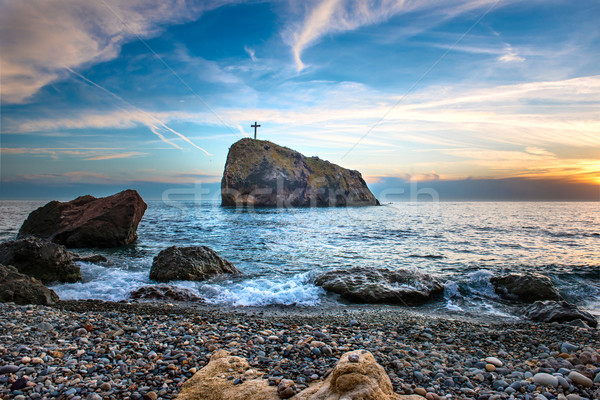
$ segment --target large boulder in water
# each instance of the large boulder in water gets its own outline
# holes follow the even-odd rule
[[[561,296],[548,277],[537,274],[519,274],[515,273],[497,277],[493,277],[489,280],[493,285],[496,293],[503,298],[510,300],[531,303],[538,300],[560,300]]]
[[[381,268],[351,267],[353,268],[331,270],[316,277],[315,284],[322,287],[328,291],[340,294],[343,298],[360,303],[380,303],[410,305],[420,305],[433,299],[443,294],[443,285],[431,276],[426,274],[420,274],[404,270],[393,270]]]
[[[525,317],[531,320],[545,323],[556,322],[560,323],[574,321],[579,319],[583,321],[588,325],[592,327],[597,327],[598,323],[595,317],[589,313],[578,309],[575,305],[562,301],[559,302],[551,300],[544,301],[537,301],[531,305],[524,309],[524,313]]]
[[[71,248],[76,247],[115,247],[130,244],[137,239],[137,227],[147,208],[146,204],[135,190],[126,190],[117,194],[103,198],[96,198],[92,196],[83,196],[69,202],[53,201],[32,212],[22,226],[19,232],[18,237],[31,235],[47,239]]]
[[[38,279],[45,283],[56,281],[65,282],[75,282],[81,280],[81,272],[79,267],[72,260],[71,253],[67,251],[65,247],[52,242],[34,237],[28,237],[0,244],[0,263],[16,267],[20,272]]]
[[[291,149],[267,141],[244,138],[233,144],[229,151],[221,184],[222,205],[227,206],[292,207],[355,206],[379,205],[379,203],[370,191],[359,172],[346,169],[315,157],[307,157]]]
[[[30,276],[21,273],[15,268],[11,266],[5,266],[0,263],[0,302],[13,302],[17,304],[29,304],[52,305],[59,301],[58,295],[52,290],[47,288],[38,280]]]
[[[222,258],[213,250],[205,246],[180,247],[172,246],[162,251],[154,258],[150,273],[150,278],[156,281],[165,282],[179,280],[202,281],[220,274],[240,274],[240,271],[230,262]]]

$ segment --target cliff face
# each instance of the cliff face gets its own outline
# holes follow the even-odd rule
[[[359,172],[346,169],[315,157],[307,157],[293,150],[267,141],[245,138],[233,144],[229,151],[221,184],[222,205],[226,206],[247,205],[263,207],[315,207],[338,206],[361,206],[378,205],[379,203],[370,191]]]

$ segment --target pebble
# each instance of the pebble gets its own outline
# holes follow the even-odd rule
[[[575,383],[584,387],[588,388],[593,386],[593,381],[578,372],[574,371],[571,371],[568,376],[568,378],[572,380]]]
[[[492,372],[496,370],[496,369],[495,365],[491,364],[486,364],[485,369],[487,370],[485,371]]]
[[[569,354],[574,352],[578,350],[579,348],[579,346],[574,345],[567,342],[563,342],[561,346],[561,352]]]
[[[360,358],[358,354],[354,353],[348,356],[348,361],[354,363],[358,363]]]
[[[503,365],[502,361],[495,357],[488,357],[484,360],[489,364],[491,364],[495,366],[496,367],[502,367]]]
[[[15,365],[6,365],[1,367],[0,368],[0,375],[5,374],[9,374],[17,372],[19,369],[19,367]]]
[[[554,376],[547,373],[537,373],[537,374],[533,376],[533,382],[539,385],[547,387],[557,387],[558,385],[558,381],[557,377]]]

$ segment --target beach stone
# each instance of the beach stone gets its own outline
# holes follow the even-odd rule
[[[15,267],[0,265],[0,302],[13,302],[17,304],[29,304],[52,305],[58,303],[59,299],[58,295],[52,290],[47,288],[37,279],[19,272]]]
[[[208,247],[204,246],[180,247],[172,246],[160,252],[154,259],[150,273],[150,278],[156,281],[165,282],[175,280],[181,280],[202,281],[214,276],[221,274],[228,274],[237,275],[241,272],[230,262],[222,258],[213,250]]]
[[[496,369],[495,365],[491,364],[486,364],[485,369],[487,370],[485,371],[492,372],[496,370]]]
[[[558,302],[550,300],[544,301],[537,301],[525,309],[524,312],[525,317],[531,320],[535,321],[548,323],[553,322],[565,322],[577,319],[583,319],[589,326],[594,327],[598,325],[597,321],[593,315],[585,311],[579,310],[576,306],[563,301]]]
[[[137,240],[137,227],[145,212],[147,206],[136,190],[126,190],[108,197],[98,198],[89,195],[79,197],[69,202],[63,202],[53,201],[32,212],[22,225],[18,234],[19,238],[30,235],[40,237],[71,248],[76,247],[116,247],[130,244]]]
[[[593,386],[593,381],[580,373],[575,371],[571,371],[568,376],[569,379],[575,383],[581,386],[588,388]]]
[[[443,294],[443,286],[430,275],[417,273],[406,270],[392,270],[384,268],[352,267],[352,268],[332,270],[316,277],[315,284],[322,287],[328,291],[340,294],[343,298],[360,303],[380,303],[410,305],[419,305],[435,299]]]
[[[558,385],[558,379],[554,376],[547,373],[538,373],[533,376],[533,382],[539,385],[547,387],[557,387]]]
[[[19,369],[19,367],[14,365],[3,365],[5,366],[0,367],[0,375],[5,374],[9,374],[17,372]]]
[[[192,292],[191,290],[170,285],[156,285],[152,286],[144,286],[129,293],[129,297],[133,299],[156,300],[183,301],[188,302],[201,302],[204,300]]]
[[[95,393],[91,393],[87,395],[86,400],[102,400],[102,397]]]
[[[576,394],[568,394],[566,397],[567,400],[585,400],[582,397]]]
[[[81,280],[81,272],[79,267],[73,261],[70,254],[65,247],[46,240],[33,237],[28,237],[10,241],[0,244],[0,264],[15,266],[19,272],[36,278],[45,283],[56,281],[65,282],[75,282]]]
[[[578,350],[579,348],[579,346],[574,345],[567,342],[563,342],[561,346],[561,352],[564,353],[568,353],[566,354],[572,353]]]
[[[490,281],[494,287],[496,293],[501,297],[506,299],[530,303],[540,300],[560,300],[561,296],[548,277],[542,275],[530,273],[524,274],[513,273],[499,277],[491,277]]]
[[[487,357],[485,360],[486,362],[495,366],[496,367],[502,367],[503,363],[498,358],[494,357]]]

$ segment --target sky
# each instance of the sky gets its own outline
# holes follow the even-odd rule
[[[0,0],[1,198],[50,198],[91,193],[96,195],[131,187],[150,197],[161,198],[167,193],[208,192],[216,197],[229,146],[241,138],[254,135],[250,124],[259,121],[259,137],[361,172],[375,194],[400,188],[406,196],[415,187],[434,190],[441,199],[514,200],[600,200],[600,2],[596,0],[284,0],[262,1],[212,0],[195,1],[171,0]]]

